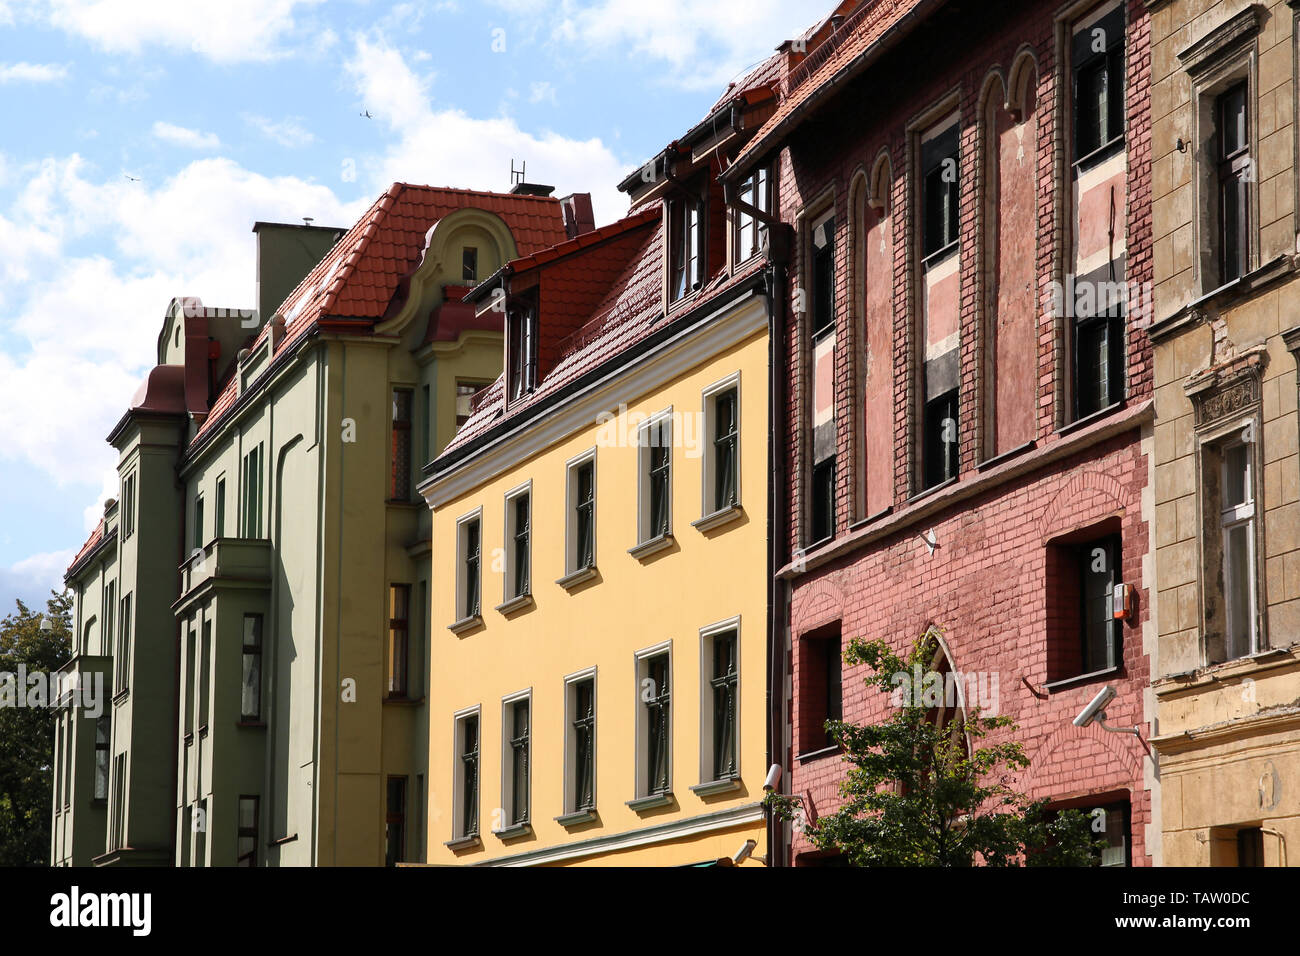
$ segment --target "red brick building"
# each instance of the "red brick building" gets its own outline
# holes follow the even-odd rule
[[[1148,291],[1151,279],[1149,23],[1143,0],[1010,0],[996,4],[926,0],[843,2],[828,20],[779,50],[785,64],[778,108],[722,177],[738,189],[758,169],[771,170],[780,220],[794,227],[784,325],[788,418],[777,426],[775,471],[788,477],[774,499],[781,534],[774,632],[787,651],[773,655],[773,727],[773,755],[788,769],[781,788],[801,796],[811,818],[835,810],[844,766],[822,727],[828,716],[860,721],[882,715],[887,701],[838,663],[843,643],[852,637],[885,638],[900,650],[930,627],[941,628],[947,668],[983,678],[999,712],[1014,716],[1031,766],[1008,783],[1057,805],[1104,809],[1112,865],[1158,863],[1147,691],[1155,640],[1148,625],[1153,400]],[[1113,727],[1140,727],[1142,739],[1071,721],[1107,685],[1117,691],[1106,720]],[[798,865],[820,862],[802,833],[791,833],[785,861]]]

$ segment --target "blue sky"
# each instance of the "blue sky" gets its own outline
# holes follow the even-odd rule
[[[114,451],[103,441],[151,364],[164,308],[174,295],[197,295],[210,305],[251,307],[255,280],[252,222],[313,217],[318,224],[347,226],[393,181],[505,190],[512,159],[527,161],[528,180],[593,194],[599,223],[617,218],[625,207],[614,187],[621,176],[698,121],[729,81],[832,8],[830,0],[508,0],[387,4],[362,0],[231,0],[211,5],[162,0],[0,0],[0,409],[0,614],[9,613],[15,597],[42,602],[116,490]]]

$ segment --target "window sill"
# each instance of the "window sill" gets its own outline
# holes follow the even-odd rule
[[[639,813],[643,811],[671,805],[674,800],[671,790],[665,792],[637,798],[626,802],[626,805],[634,811]]]
[[[671,533],[666,533],[641,543],[628,550],[628,554],[639,560],[646,558],[672,547],[676,540]]]
[[[891,514],[893,510],[893,506],[889,505],[877,512],[850,524],[849,531],[853,532]]]
[[[998,455],[980,462],[976,466],[977,471],[983,471],[1005,462],[1021,454],[1037,447],[1037,440],[1032,439],[1024,443]]]
[[[193,741],[193,731],[186,733],[183,737],[183,742],[187,747],[192,745]]]
[[[462,837],[453,840],[444,842],[444,846],[451,850],[456,851],[478,847],[482,845],[481,840],[478,834],[473,834]]]
[[[1113,153],[1119,152],[1125,141],[1125,133],[1120,133],[1119,135],[1085,155],[1072,162],[1077,173],[1098,164]]]
[[[531,593],[523,593],[512,598],[496,606],[495,610],[502,615],[509,616],[524,609],[533,607],[535,603]]]
[[[599,573],[595,564],[570,573],[554,582],[568,591],[580,585],[597,578]]]
[[[457,621],[446,627],[453,633],[459,635],[480,627],[484,624],[480,615],[476,614]]]
[[[594,809],[589,809],[561,815],[554,818],[554,821],[567,828],[595,821],[598,819],[597,815]]]
[[[841,753],[841,748],[839,744],[836,744],[813,751],[797,754],[796,758],[801,764],[824,758],[831,755]]]
[[[94,809],[106,809],[108,802],[106,798],[93,798],[90,802],[90,807]]]
[[[745,513],[741,505],[735,504],[703,516],[690,524],[702,533],[707,532],[737,520]]]
[[[516,824],[506,828],[492,831],[493,835],[503,841],[509,841],[533,834],[530,823],[524,823]]]
[[[1126,404],[1125,400],[1121,400],[1104,408],[1065,424],[1057,430],[1057,434],[1063,436],[1082,429],[1123,409]]]
[[[737,776],[707,782],[692,786],[689,789],[698,796],[705,797],[741,790],[741,779]]]
[[[130,693],[129,688],[124,688],[116,693],[113,699],[114,705],[120,705],[124,702],[129,699]]]
[[[236,722],[235,726],[241,728],[260,729],[265,730],[267,726],[266,722],[256,719],[242,719]]]
[[[201,739],[206,738],[209,734],[209,725],[205,723],[200,726],[198,731],[198,735]]]
[[[1050,682],[1044,684],[1042,688],[1050,693],[1075,687],[1119,672],[1120,668],[1118,665]]]
[[[938,492],[954,484],[959,480],[959,476],[953,476],[943,481],[924,489],[907,499],[906,503],[910,505]]]
[[[958,252],[960,245],[960,239],[951,242],[939,249],[927,255],[923,258],[921,263],[923,269],[927,270],[944,261],[950,256]]]

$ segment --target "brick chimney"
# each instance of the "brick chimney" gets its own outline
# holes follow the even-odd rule
[[[571,239],[591,231],[595,228],[593,208],[590,193],[576,193],[565,197],[560,200],[563,212],[564,224],[567,236]]]

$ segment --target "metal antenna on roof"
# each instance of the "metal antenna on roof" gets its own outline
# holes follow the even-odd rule
[[[515,169],[513,157],[511,163],[511,185],[513,186],[525,182],[526,161],[521,161],[521,168]]]
[[[304,216],[302,218],[305,225],[310,225],[314,221],[314,217],[310,217]]]

